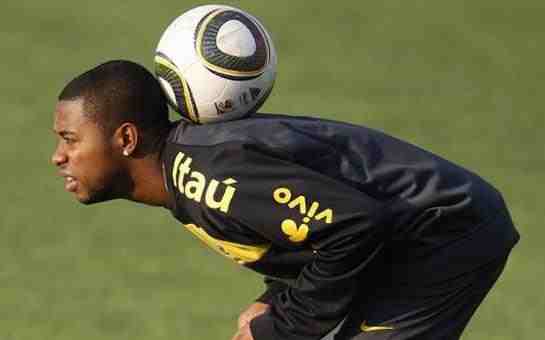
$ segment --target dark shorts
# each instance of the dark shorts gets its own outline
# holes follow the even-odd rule
[[[507,261],[507,254],[485,264],[452,278],[437,281],[430,277],[394,285],[390,288],[367,286],[358,299],[334,338],[336,340],[384,340],[388,339],[397,340],[416,339],[420,340],[433,339],[458,339],[471,317],[500,275]]]

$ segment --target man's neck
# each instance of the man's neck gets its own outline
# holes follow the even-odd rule
[[[162,133],[158,133],[156,140],[150,144],[150,149],[154,151],[140,158],[135,158],[130,160],[129,169],[129,175],[133,184],[132,189],[127,199],[153,206],[161,206],[170,209],[173,205],[172,198],[167,189],[165,174],[162,162],[162,152],[164,151],[165,143],[171,130],[177,125],[173,121]]]
[[[154,206],[161,206],[167,208],[171,207],[171,198],[166,188],[161,160],[159,154],[154,154],[141,159],[133,160],[131,161],[130,174],[133,184],[133,189],[128,198],[130,200]]]

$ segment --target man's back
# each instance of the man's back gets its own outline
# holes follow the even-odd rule
[[[269,321],[255,321],[254,332],[286,337],[287,332],[301,332],[305,334],[323,334],[345,316],[349,306],[359,293],[357,281],[372,285],[374,293],[405,281],[408,290],[454,278],[505,255],[518,238],[500,194],[490,185],[473,173],[420,148],[380,132],[365,127],[325,120],[267,114],[257,114],[247,119],[201,126],[181,122],[171,131],[163,153],[167,187],[175,202],[172,212],[191,232],[217,251],[243,265],[274,278],[264,301],[280,307]],[[306,320],[321,319],[320,323],[294,326],[293,322],[306,313],[308,302],[321,307]],[[278,335],[269,328],[271,322],[278,326]]]
[[[249,151],[261,154],[283,162],[281,167],[262,170],[271,174],[286,166],[293,166],[292,171],[305,170],[327,176],[340,185],[356,189],[380,206],[382,223],[391,230],[391,234],[395,240],[419,241],[435,247],[444,242],[449,242],[504,211],[504,203],[498,191],[475,174],[423,149],[378,131],[361,126],[319,119],[265,114],[256,114],[251,118],[219,124],[202,126],[191,125],[181,122],[169,138],[169,142],[180,146],[205,148],[205,153],[215,150],[224,156],[217,164],[209,162],[207,171],[228,175],[229,167],[235,164],[242,153]],[[228,144],[228,149],[240,149],[237,155],[223,151]],[[450,230],[444,230],[444,222],[449,219]],[[250,174],[252,164],[245,164]],[[316,188],[316,190],[331,190],[334,188]]]

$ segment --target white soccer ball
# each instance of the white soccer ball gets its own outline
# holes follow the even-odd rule
[[[256,111],[264,102],[272,90],[276,74],[276,54],[271,37],[262,24],[253,16],[237,8],[220,5],[206,5],[191,9],[175,19],[162,34],[155,53],[155,72],[172,108],[186,118],[196,123],[206,123],[230,120],[243,117]]]

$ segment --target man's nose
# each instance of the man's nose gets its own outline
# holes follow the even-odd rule
[[[59,166],[66,162],[67,161],[67,157],[65,153],[61,152],[58,147],[57,147],[51,157],[51,161],[54,165]]]

